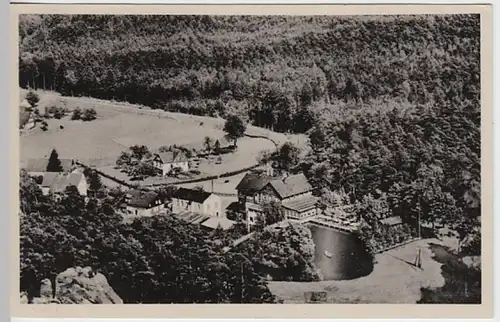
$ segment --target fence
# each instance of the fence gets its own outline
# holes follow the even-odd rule
[[[112,176],[94,168],[95,171],[102,176],[128,188],[134,188],[138,186],[144,189],[174,185],[203,182],[221,178],[225,178],[233,176],[255,169],[261,165],[259,164],[254,164],[252,166],[236,170],[223,173],[218,175],[214,175],[200,178],[185,180],[162,183],[140,184],[135,185]],[[252,138],[260,138],[265,139],[271,141],[277,148],[278,144],[274,140],[266,136],[260,135],[245,134],[245,136]],[[91,166],[82,163],[77,161],[76,163],[81,166],[87,168],[91,168]],[[235,194],[217,193],[218,195],[225,196],[235,196]]]
[[[215,179],[230,177],[247,171],[252,170],[260,166],[261,165],[257,164],[252,166],[237,170],[223,173],[222,174],[209,176],[195,179],[184,180],[180,181],[176,181],[168,183],[156,183],[145,185],[146,186],[155,187],[160,186],[164,186],[180,184],[195,183],[213,180],[217,180]]]
[[[373,253],[378,254],[379,254],[390,250],[395,248],[400,247],[413,242],[422,239],[419,237],[415,238],[413,238],[400,243],[395,244],[381,249],[377,250]]]
[[[246,133],[245,136],[251,138],[259,138],[268,140],[272,142],[275,145],[276,149],[279,145],[276,141],[269,137],[264,135],[258,135],[250,134]]]
[[[91,167],[82,163],[78,161],[75,161],[76,164],[85,168],[90,169],[91,169],[100,175],[119,184],[128,188],[135,188],[139,185],[135,185],[125,181],[119,179],[115,177],[105,173],[93,167]]]

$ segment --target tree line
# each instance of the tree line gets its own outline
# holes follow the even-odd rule
[[[87,202],[72,185],[57,196],[43,194],[35,180],[24,171],[20,172],[20,291],[27,291],[29,298],[38,296],[40,281],[45,278],[53,280],[58,273],[72,266],[89,266],[105,275],[110,285],[126,303],[273,303],[277,301],[267,287],[266,282],[269,276],[277,280],[309,280],[315,277],[314,267],[312,263],[313,247],[310,231],[304,227],[290,227],[260,232],[248,244],[226,253],[222,250],[236,239],[247,233],[245,224],[239,221],[231,231],[205,230],[201,226],[188,224],[170,214],[146,218],[137,218],[130,223],[124,222],[121,214],[124,209],[125,192],[118,189],[109,189],[102,185],[97,174],[91,170],[85,170],[91,186],[91,193]],[[169,198],[173,192],[169,189],[157,191],[162,197]],[[277,241],[287,248],[286,252],[278,251]],[[57,166],[57,154],[53,154],[52,163]],[[291,244],[286,241],[294,239],[302,242]],[[283,265],[282,269],[275,269],[276,265]]]
[[[305,132],[319,119],[317,103],[352,100],[362,104],[379,97],[424,104],[431,95],[474,97],[478,89],[467,84],[478,82],[478,66],[479,15],[394,16],[388,19],[368,19],[321,16],[315,17],[271,16],[251,17],[229,16],[97,16],[28,15],[22,18],[20,24],[19,80],[22,87],[52,89],[67,95],[79,95],[132,102],[166,110],[202,115],[222,116],[241,114],[253,124],[283,132]]]

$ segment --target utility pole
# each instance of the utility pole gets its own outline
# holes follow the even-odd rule
[[[418,238],[421,238],[421,230],[420,215],[420,210],[419,208],[418,219]]]
[[[240,263],[240,267],[241,281],[241,287],[240,302],[243,303],[244,293],[244,284],[243,267],[243,263]]]

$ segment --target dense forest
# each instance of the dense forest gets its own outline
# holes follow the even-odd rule
[[[318,114],[314,103],[352,100],[362,104],[376,98],[403,100],[416,104],[425,103],[433,96],[473,98],[479,89],[471,84],[479,83],[479,15],[368,17],[361,18],[320,16],[311,17],[273,16],[152,16],[28,15],[20,18],[19,79],[21,87],[52,89],[67,95],[86,96],[127,101],[167,110],[203,115],[225,115],[239,113],[255,124],[281,131],[303,132],[311,127]]]
[[[416,235],[418,218],[431,225],[445,225],[458,232],[466,255],[480,255],[481,176],[480,93],[480,32],[479,15],[372,17],[279,17],[137,16],[83,16],[32,15],[20,17],[20,86],[55,90],[66,95],[87,96],[132,102],[170,111],[225,117],[238,113],[251,123],[283,132],[307,133],[311,146],[305,157],[278,158],[277,166],[289,171],[303,171],[318,188],[325,203],[333,192],[342,195],[366,223],[361,237],[376,246],[387,233],[373,223],[384,217],[400,216],[406,224],[402,234]],[[229,254],[215,261],[213,237],[187,227],[171,219],[139,220],[125,230],[110,222],[115,216],[104,202],[99,213],[111,212],[106,220],[91,210],[82,210],[82,216],[60,216],[48,210],[25,211],[21,223],[22,249],[61,247],[69,252],[76,245],[83,246],[71,257],[40,253],[22,255],[22,285],[29,286],[44,274],[32,273],[33,265],[70,258],[74,261],[56,265],[64,269],[85,254],[94,266],[106,268],[112,285],[119,294],[130,294],[130,302],[163,300],[236,302],[241,300],[240,276],[243,268],[250,295],[245,301],[267,302],[274,300],[266,288],[262,268],[262,258],[256,255],[252,243],[243,249],[251,259],[258,258],[256,265],[242,265],[244,258]],[[306,271],[279,273],[284,278],[314,278],[312,269],[300,261],[293,263]],[[160,283],[149,287],[156,294],[145,294],[138,289],[142,283]],[[159,267],[185,267],[171,276]],[[89,243],[102,243],[94,248],[100,255],[85,249]],[[87,225],[85,216],[98,216],[90,222],[103,226]],[[49,226],[60,240],[47,237]],[[190,277],[182,275],[195,268],[200,271]],[[179,236],[165,232],[172,229],[184,232]],[[154,255],[145,256],[143,249],[154,250]],[[175,293],[175,285],[181,285],[183,292]],[[194,293],[201,298],[180,298]],[[117,259],[111,268],[109,256]],[[179,253],[193,254],[188,260]],[[201,292],[185,291],[194,288]]]
[[[20,175],[20,211],[20,249],[21,271],[20,288],[31,297],[38,297],[40,281],[45,278],[54,279],[56,275],[69,267],[80,266],[91,266],[106,276],[110,284],[125,303],[273,303],[277,301],[266,286],[267,279],[309,281],[317,278],[311,262],[314,249],[309,228],[292,225],[267,231],[257,232],[253,240],[226,254],[222,249],[247,232],[245,224],[239,222],[234,229],[226,232],[219,229],[211,231],[184,222],[172,216],[160,216],[136,219],[130,223],[124,221],[119,211],[124,199],[124,192],[116,189],[106,189],[92,173],[87,174],[93,185],[92,197],[87,203],[72,186],[59,198],[43,195],[35,180],[22,171]],[[284,252],[272,251],[279,246]]]

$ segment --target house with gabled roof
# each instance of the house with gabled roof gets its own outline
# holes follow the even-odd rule
[[[187,212],[209,216],[218,217],[223,217],[223,213],[221,207],[221,200],[218,195],[199,189],[190,189],[181,187],[174,192],[172,196],[172,212],[176,214]]]
[[[255,224],[257,216],[263,213],[262,205],[266,203],[273,202],[280,204],[286,217],[290,219],[303,219],[317,214],[319,210],[317,206],[318,199],[312,195],[313,189],[306,177],[302,173],[280,177],[272,176],[267,173],[256,173],[248,172],[242,179],[236,188],[238,192],[238,200],[245,210],[247,218],[247,224],[251,226]]]
[[[403,225],[403,222],[401,217],[399,216],[390,216],[392,217],[387,217],[379,220],[379,222],[383,225],[387,227],[398,227]]]
[[[164,208],[164,202],[161,197],[158,193],[153,191],[133,190],[128,190],[125,197],[126,202],[126,206],[127,212],[134,215],[141,216],[151,216],[159,214]]]
[[[178,168],[185,172],[189,171],[189,160],[185,154],[181,151],[175,150],[176,151],[171,151],[156,153],[153,157],[153,165],[158,169],[162,171],[163,176],[167,175],[172,169]]]
[[[88,185],[84,174],[76,171],[68,174],[55,172],[46,172],[43,174],[43,178],[42,182],[40,186],[44,195],[53,194],[59,194],[64,192],[68,186],[75,186],[77,190],[81,196],[87,196]]]

